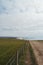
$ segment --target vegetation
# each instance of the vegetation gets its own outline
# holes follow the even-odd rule
[[[37,65],[37,64],[33,50],[28,40],[28,42],[24,40],[20,40],[15,38],[0,38],[0,65],[6,65],[6,63],[8,63],[9,59],[11,59],[13,57],[13,59],[10,61],[11,62],[11,65],[17,65],[17,51],[18,51],[18,58],[19,60],[18,60],[18,63],[19,65],[25,65],[25,62],[24,61],[25,61],[26,57],[25,56],[26,56],[26,51],[27,51],[26,46],[29,43],[29,51],[28,52],[30,53],[31,59],[33,65]],[[16,63],[14,63],[12,64],[12,60]],[[14,58],[15,58],[15,61],[14,61]],[[10,65],[9,63],[8,65]],[[27,44],[26,43],[27,43]],[[15,56],[14,55],[15,55]],[[14,56],[14,57],[13,56]]]
[[[0,65],[6,65],[6,64],[11,57],[15,54],[16,50],[20,48],[25,42],[24,40],[20,40],[12,38],[0,38]]]

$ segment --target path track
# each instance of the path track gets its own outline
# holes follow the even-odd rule
[[[43,65],[43,42],[35,41],[31,41],[33,40],[29,41],[33,49],[36,59],[38,63],[38,65]]]

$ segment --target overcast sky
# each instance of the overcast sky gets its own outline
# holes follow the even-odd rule
[[[43,39],[43,0],[0,0],[0,36],[7,36],[16,37],[14,36],[19,37],[25,37],[29,39]]]

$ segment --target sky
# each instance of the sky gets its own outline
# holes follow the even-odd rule
[[[5,36],[12,37],[17,37],[21,38],[21,37],[29,39],[43,39],[43,0],[0,0],[0,38],[1,36],[4,37],[2,36],[7,37]]]

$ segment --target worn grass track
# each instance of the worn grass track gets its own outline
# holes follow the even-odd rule
[[[31,44],[29,42],[29,47],[30,55],[32,63],[32,65],[38,65],[38,64],[35,57]]]
[[[23,55],[20,59],[19,65],[38,65],[34,54],[33,50],[29,41],[26,43],[26,47]]]

